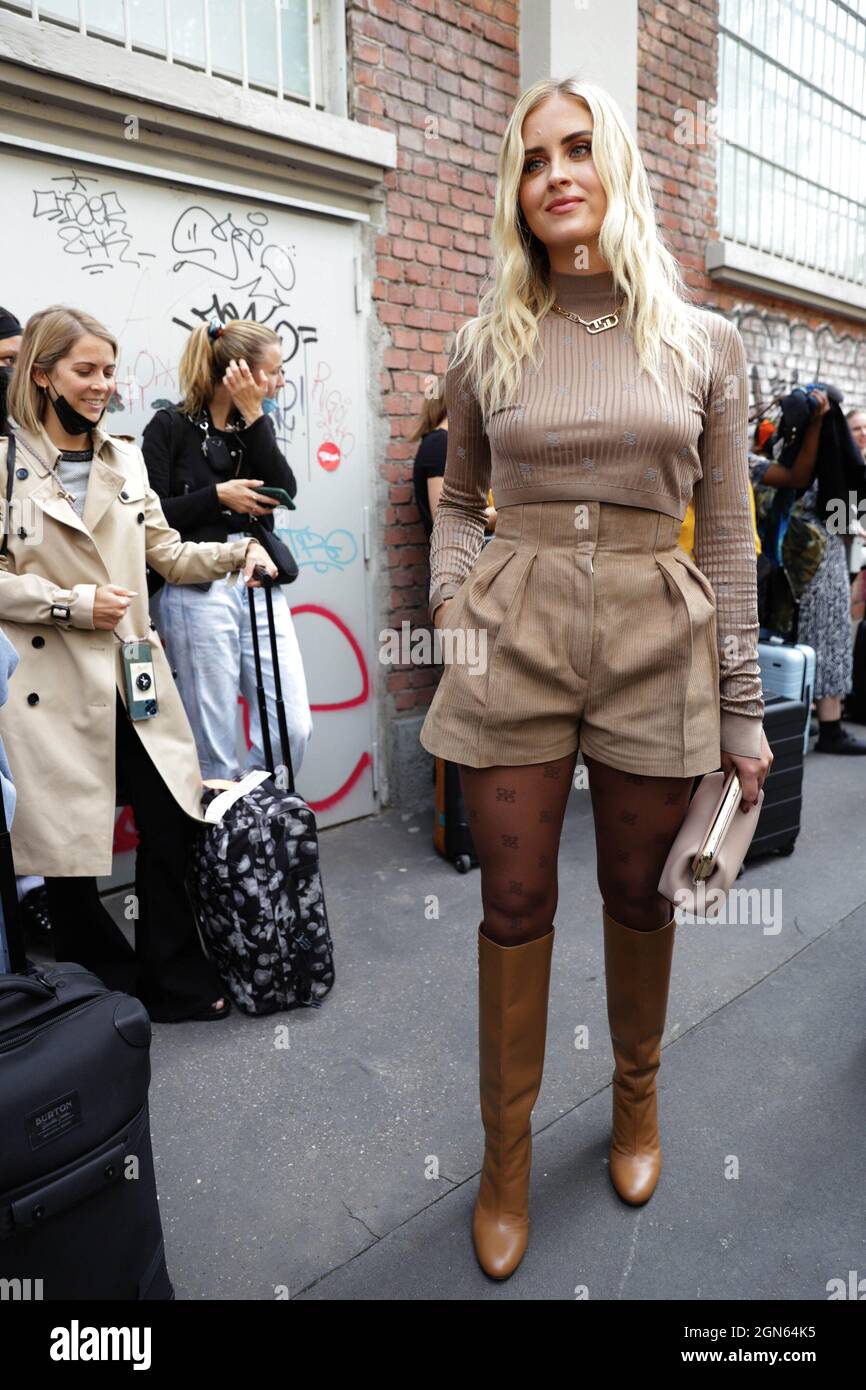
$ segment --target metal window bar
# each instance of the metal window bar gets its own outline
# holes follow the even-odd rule
[[[248,90],[249,83],[248,78],[248,62],[246,16],[246,9],[245,0],[238,0],[241,35],[241,64],[242,68],[241,79],[241,84],[244,90]]]
[[[316,105],[316,89],[314,55],[314,29],[313,0],[307,0],[306,10],[307,30],[307,61],[309,80],[309,107],[314,110]]]
[[[283,5],[280,0],[274,0],[275,14],[276,44],[277,70],[277,96],[280,101],[284,98],[283,78],[283,50],[282,21]]]
[[[209,0],[202,0],[203,8],[203,18],[205,49],[205,74],[210,77],[212,73],[211,39],[210,24]]]

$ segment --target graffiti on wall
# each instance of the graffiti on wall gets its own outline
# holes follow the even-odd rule
[[[82,269],[91,275],[100,275],[122,264],[141,269],[142,259],[155,259],[155,253],[141,250],[133,251],[133,235],[127,225],[127,213],[116,190],[98,190],[92,186],[103,182],[98,176],[84,176],[72,172],[51,178],[51,188],[33,189],[33,219],[46,218],[54,224],[61,249],[66,255],[80,260]]]
[[[169,323],[185,333],[215,317],[223,323],[235,318],[251,319],[272,328],[282,338],[284,386],[271,417],[283,453],[310,479],[314,473],[336,475],[356,451],[355,404],[331,359],[315,353],[320,337],[315,323],[298,322],[291,301],[299,279],[298,255],[294,246],[282,246],[270,230],[270,219],[265,211],[216,215],[191,202],[170,225],[171,272],[179,276],[193,267],[199,287],[204,277],[208,293],[173,302]],[[277,512],[277,533],[294,553],[299,567],[317,575],[346,572],[361,555],[359,537],[343,525],[320,529],[306,522],[293,526],[290,512]],[[142,348],[120,365],[113,410],[149,411],[176,402],[180,394],[176,363],[151,348]],[[332,608],[310,602],[293,607],[293,615],[303,617],[302,631],[310,651],[318,647],[314,628],[324,623],[337,632],[352,655],[352,668],[359,672],[358,688],[328,703],[310,698],[317,732],[324,739],[328,717],[369,702],[372,683],[361,643],[344,618]],[[343,803],[373,763],[369,750],[351,756],[333,786],[309,805],[318,813]],[[115,851],[134,849],[138,839],[132,809],[126,806],[117,813]],[[249,710],[239,694],[244,741],[249,749]]]
[[[734,312],[732,318],[743,338],[750,369],[751,405],[761,410],[775,397],[789,392],[795,385],[822,380],[837,386],[845,396],[843,411],[866,405],[866,338],[846,332],[839,333],[828,322],[815,327],[804,321],[777,311],[769,311],[747,306]]]

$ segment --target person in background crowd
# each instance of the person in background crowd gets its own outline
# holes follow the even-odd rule
[[[413,432],[409,437],[410,442],[420,441],[413,465],[413,482],[415,501],[429,542],[444,478],[447,456],[447,438],[448,424],[444,400],[441,395],[434,398],[426,398]],[[488,496],[489,503],[486,513],[486,530],[495,531],[496,511],[491,490]]]
[[[12,841],[17,869],[46,876],[57,959],[84,964],[111,986],[137,993],[156,1022],[226,1018],[231,1008],[212,963],[205,957],[186,889],[187,860],[192,838],[203,823],[201,773],[191,732],[168,662],[147,611],[147,565],[173,583],[198,582],[242,569],[247,583],[258,585],[256,566],[273,575],[277,569],[259,543],[247,538],[221,544],[184,543],[166,521],[137,446],[109,434],[99,425],[113,391],[118,345],[114,336],[92,316],[66,306],[52,306],[30,317],[9,391],[9,416],[14,425],[13,521],[0,562],[0,618],[14,636],[22,666],[0,713],[0,725],[18,795]],[[111,872],[115,811],[119,782],[133,810],[140,840],[135,861],[135,955],[100,900],[95,878]],[[122,643],[132,640],[148,645],[157,709],[148,717],[129,717]],[[10,439],[0,444],[0,487],[5,495]]]
[[[862,566],[863,552],[863,540],[866,535],[864,524],[866,517],[862,512],[858,512],[857,516],[852,518],[849,534],[844,537],[849,571],[849,578],[851,582],[855,580]],[[851,431],[852,437],[866,463],[866,411],[855,407],[848,411],[845,417]]]
[[[22,327],[16,316],[0,305],[0,430],[5,430],[7,415],[7,394],[13,371],[21,343]]]
[[[849,571],[852,581],[857,578],[863,564],[863,542],[866,537],[866,516],[861,511],[852,527],[853,536],[847,537]],[[866,463],[866,409],[854,408],[845,415],[854,440]]]
[[[805,428],[801,445],[791,468],[770,459],[750,455],[751,482],[776,487],[807,489],[799,500],[801,515],[820,531],[826,542],[819,566],[800,597],[797,625],[797,642],[814,648],[816,655],[814,696],[819,723],[819,735],[813,751],[837,754],[866,755],[866,743],[850,734],[841,725],[843,696],[850,691],[852,680],[852,639],[850,615],[851,599],[845,536],[829,532],[816,510],[818,480],[815,471],[822,420],[831,405],[825,392],[814,390],[812,394],[818,402],[818,407]]]
[[[45,941],[50,939],[51,922],[44,879],[36,874],[17,878],[18,897],[21,904],[22,926],[26,935]],[[0,306],[0,433],[5,433],[7,421],[7,392],[20,348],[23,330],[19,320],[10,310]]]
[[[855,408],[847,413],[846,417],[853,436],[865,460],[866,458],[866,409]]]
[[[187,540],[235,540],[249,536],[258,524],[272,532],[277,501],[254,490],[263,485],[284,489],[293,500],[298,483],[279,446],[265,407],[284,384],[280,338],[274,331],[253,321],[232,320],[225,324],[202,325],[192,332],[179,362],[179,378],[184,400],[177,406],[158,411],[143,431],[142,447],[152,487],[160,498],[167,520]],[[239,774],[237,751],[237,701],[242,692],[249,707],[251,749],[243,771],[265,766],[259,716],[250,616],[246,592],[221,579],[205,585],[167,585],[160,594],[157,621],[195,737],[204,777],[230,779]],[[282,688],[294,775],[298,774],[313,727],[301,654],[285,592],[276,587],[273,598]],[[282,762],[264,595],[256,596],[261,661],[275,765]]]

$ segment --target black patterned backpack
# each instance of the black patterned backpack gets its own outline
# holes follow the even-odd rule
[[[316,821],[313,811],[295,790],[279,670],[271,588],[264,579],[283,763],[289,777],[286,791],[274,766],[266,712],[253,589],[248,589],[263,746],[270,771],[253,771],[228,790],[205,789],[201,800],[210,824],[203,826],[190,854],[187,887],[205,949],[236,1005],[247,1014],[260,1015],[300,1007],[318,1007],[334,983],[333,954],[320,871]]]

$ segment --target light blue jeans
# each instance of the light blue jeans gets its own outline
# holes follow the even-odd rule
[[[247,587],[241,573],[233,587],[228,587],[228,576],[215,580],[208,591],[165,583],[151,609],[194,735],[203,777],[233,779],[250,770],[267,767],[262,743]],[[281,682],[294,776],[298,776],[313,727],[301,655],[287,599],[282,588],[272,590]],[[277,718],[265,592],[257,587],[255,594],[257,627],[273,759],[277,769],[283,762]],[[239,693],[243,695],[249,708],[251,749],[241,767],[238,761],[237,726]]]

